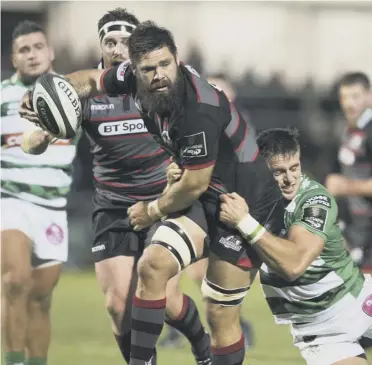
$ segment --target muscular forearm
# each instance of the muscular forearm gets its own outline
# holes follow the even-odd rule
[[[279,275],[290,281],[294,280],[299,276],[300,276],[306,267],[303,263],[306,255],[301,248],[301,247],[291,240],[283,239],[273,235],[265,230],[262,226],[249,215],[246,215],[236,226],[243,236],[256,251],[262,260],[264,262]]]
[[[158,204],[159,208],[163,214],[167,214],[183,210],[193,204],[194,200],[195,202],[203,192],[199,187],[188,187],[184,185],[182,180],[171,185],[168,185],[163,194],[158,200]]]
[[[100,86],[100,78],[103,72],[102,70],[82,70],[84,71],[79,71],[69,74],[64,77],[69,81],[76,91],[80,99],[84,100],[98,95],[101,93]]]
[[[260,258],[265,263],[280,276],[287,280],[292,281],[299,277],[302,273],[301,263],[303,254],[293,242],[288,240],[282,239],[266,232],[264,234],[253,246]]]

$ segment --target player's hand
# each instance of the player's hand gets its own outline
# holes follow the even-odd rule
[[[234,228],[238,225],[242,218],[249,214],[249,210],[248,206],[245,201],[241,196],[236,193],[230,193],[228,194],[224,194],[220,195],[221,204],[220,207],[220,220],[225,224],[229,226]]]
[[[134,231],[140,231],[150,226],[154,223],[153,219],[148,215],[147,210],[148,203],[146,202],[141,201],[131,206],[127,211],[129,216],[130,222],[133,227]]]
[[[176,182],[181,178],[182,174],[182,169],[174,162],[173,162],[169,164],[166,171],[167,180],[170,185]]]
[[[25,93],[20,102],[19,107],[19,114],[21,118],[24,118],[35,124],[39,126],[39,119],[37,114],[34,110],[32,106],[32,93],[30,90]]]
[[[325,185],[330,194],[334,196],[343,196],[348,195],[349,181],[347,178],[339,174],[331,174],[327,176],[326,180]]]

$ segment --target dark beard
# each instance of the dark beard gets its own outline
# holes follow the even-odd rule
[[[167,85],[169,89],[168,92],[153,92],[148,90],[140,80],[141,79],[137,78],[137,93],[142,106],[147,112],[152,113],[156,113],[160,115],[166,114],[170,113],[172,109],[180,105],[181,97],[181,91],[182,81],[181,83],[182,78],[180,70],[178,70],[177,77],[175,81],[171,85]]]

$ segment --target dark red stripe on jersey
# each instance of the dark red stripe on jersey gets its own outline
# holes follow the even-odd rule
[[[171,161],[170,158],[169,158],[158,165],[152,166],[149,168],[144,170],[145,172],[149,172],[154,170],[164,165],[165,164],[170,164]]]
[[[235,107],[231,102],[230,104],[231,120],[227,127],[225,128],[225,132],[229,138],[232,138],[236,133],[240,125],[241,121],[240,115],[237,111]]]
[[[255,161],[259,154],[259,150],[258,147],[255,153],[252,158],[252,161]]]
[[[192,73],[192,79],[195,89],[197,96],[197,102],[202,103],[214,106],[219,106],[220,100],[219,95],[216,89],[205,80],[200,78]]]
[[[249,125],[245,124],[245,130],[243,139],[239,145],[235,150],[235,152],[239,152],[240,148],[241,149],[245,142],[246,137],[247,139],[248,131],[248,126]]]
[[[130,159],[134,159],[145,158],[155,156],[166,152],[161,148],[159,148],[159,149],[152,153],[147,154],[137,155],[130,156]]]
[[[90,119],[90,122],[97,122],[116,121],[122,121],[134,119],[142,119],[140,114],[131,114],[127,115],[122,115],[110,117],[106,116],[102,116],[93,118]]]
[[[190,170],[197,170],[206,168],[211,166],[215,164],[216,161],[214,160],[207,163],[198,165],[193,165],[187,166],[189,165],[183,165],[184,168]]]
[[[100,79],[100,88],[103,93],[106,93],[106,90],[104,84],[104,78],[109,69],[107,69],[101,74]]]
[[[110,182],[99,180],[96,176],[94,177],[96,181],[102,184],[115,187],[135,187],[137,188],[153,186],[165,183],[166,181],[167,183],[167,179],[164,179],[146,184],[136,184],[138,183],[131,184],[127,184],[114,182]]]

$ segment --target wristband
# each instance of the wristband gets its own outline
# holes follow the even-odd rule
[[[266,229],[257,222],[251,215],[248,214],[238,223],[237,228],[243,236],[247,239],[250,244],[254,244],[255,243],[259,240],[266,231]]]
[[[158,199],[149,203],[147,208],[147,212],[150,217],[155,220],[161,219],[165,214],[162,213],[159,207],[158,200]]]

